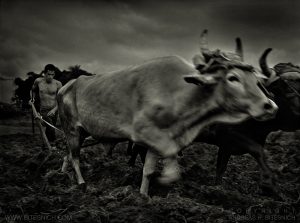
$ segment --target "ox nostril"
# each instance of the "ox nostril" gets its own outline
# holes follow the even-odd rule
[[[265,103],[264,105],[264,109],[267,110],[272,110],[273,108],[273,106],[269,103]]]

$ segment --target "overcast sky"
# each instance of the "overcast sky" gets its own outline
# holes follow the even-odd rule
[[[190,61],[194,54],[199,53],[199,35],[204,28],[209,30],[209,45],[212,50],[218,48],[232,52],[235,48],[234,39],[238,36],[242,38],[246,63],[247,62],[257,66],[259,57],[266,48],[270,47],[274,49],[269,58],[270,66],[280,62],[290,62],[300,65],[300,0],[228,0],[224,1],[210,0],[184,1],[176,0],[123,1],[35,0],[0,0],[0,72],[1,96],[0,101],[7,101],[11,92],[12,82],[2,79],[19,76],[26,79],[26,72],[33,71],[39,73],[47,63],[53,63],[62,70],[77,64],[89,72],[98,73],[119,69],[133,64],[137,64],[151,58],[170,55],[179,55]]]

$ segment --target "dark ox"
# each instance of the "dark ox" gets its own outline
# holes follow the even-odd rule
[[[59,114],[69,147],[69,155],[65,157],[62,172],[66,171],[67,166],[70,161],[76,172],[78,184],[85,188],[85,182],[81,174],[79,166],[80,147],[86,137],[90,136],[103,142],[131,140],[150,148],[147,153],[143,173],[143,177],[140,192],[148,195],[149,177],[153,173],[159,154],[165,159],[161,181],[167,183],[179,178],[179,174],[176,157],[177,153],[183,148],[190,144],[204,127],[215,122],[232,123],[238,123],[250,117],[263,119],[270,116],[277,110],[276,105],[264,95],[258,85],[258,81],[251,66],[228,61],[206,70],[211,75],[199,75],[196,69],[182,59],[174,56],[161,58],[150,61],[141,65],[115,72],[87,77],[82,76],[66,84],[59,92],[57,97]]]
[[[288,131],[294,131],[300,128],[300,96],[299,92],[300,88],[300,69],[295,66],[286,67],[284,73],[275,72],[274,70],[269,68],[266,62],[266,58],[271,49],[267,49],[262,56],[260,60],[260,64],[263,72],[267,77],[265,85],[268,90],[273,94],[273,99],[279,108],[274,119],[262,122],[258,122],[252,119],[235,126],[216,126],[214,130],[215,135],[206,142],[210,142],[214,141],[219,147],[217,165],[216,182],[221,183],[223,175],[225,173],[228,161],[231,155],[240,155],[248,153],[254,157],[260,166],[262,175],[263,186],[272,187],[274,183],[273,180],[272,173],[267,163],[263,149],[267,137],[270,132],[279,130]]]

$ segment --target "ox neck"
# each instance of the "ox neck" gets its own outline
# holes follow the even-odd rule
[[[202,122],[203,120],[207,120],[213,118],[214,116],[224,112],[225,111],[218,101],[218,96],[215,92],[216,88],[215,87],[211,88],[199,87],[194,88],[192,93],[193,97],[189,103],[190,110],[186,112],[186,113],[185,117],[182,117],[186,120],[190,120],[188,126],[192,126],[196,123]]]
[[[184,147],[190,144],[201,132],[205,127],[211,124],[216,123],[239,123],[247,118],[247,114],[242,114],[238,112],[236,113],[232,113],[227,111],[223,101],[219,101],[217,96],[213,91],[208,94],[203,94],[198,103],[191,105],[190,110],[183,115],[181,119],[182,125],[176,126],[177,130],[174,137],[181,146]]]
[[[215,117],[217,117],[222,116],[222,115],[224,111],[222,107],[218,107],[213,105],[204,106],[201,108],[194,108],[187,114],[182,118],[183,122],[183,126],[179,126],[178,130],[173,137],[177,142],[180,146],[182,148],[183,148],[189,145],[199,134],[203,128],[214,122]]]
[[[194,101],[187,102],[189,110],[184,112],[181,116],[181,120],[183,124],[182,129],[184,131],[195,128],[200,125],[200,126],[204,126],[208,123],[212,122],[214,119],[214,117],[219,116],[225,112],[224,108],[218,104],[213,94],[199,94],[199,89],[197,89],[195,93],[196,94],[201,96],[199,97],[198,95],[196,102]],[[179,136],[182,132],[178,132]]]
[[[192,109],[190,114],[187,115],[190,117],[188,123],[187,127],[190,128],[192,128],[197,125],[205,125],[207,122],[207,124],[213,121],[215,117],[222,115],[225,111],[223,107],[218,105],[214,99],[210,100],[206,101],[208,102],[202,104],[201,106],[197,106]]]

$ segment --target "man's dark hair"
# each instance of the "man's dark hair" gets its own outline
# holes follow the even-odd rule
[[[52,64],[47,64],[44,69],[44,72],[46,72],[50,70],[51,71],[56,71],[56,67]]]

